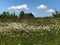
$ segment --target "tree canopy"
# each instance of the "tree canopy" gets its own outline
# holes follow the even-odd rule
[[[51,15],[54,17],[60,17],[60,11],[56,11]]]
[[[25,13],[23,12],[25,11],[21,11],[19,15],[20,18],[22,18]]]

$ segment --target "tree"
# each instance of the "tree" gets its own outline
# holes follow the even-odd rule
[[[10,13],[5,11],[1,14],[1,18],[9,18]]]
[[[13,18],[16,19],[17,19],[17,14],[16,16],[15,11],[13,14]]]
[[[21,11],[19,15],[19,18],[22,18],[25,13],[23,12],[25,11]]]
[[[16,21],[18,17],[17,16],[15,13],[16,12],[10,14],[10,19],[14,21],[15,19]]]
[[[59,11],[55,11],[52,15],[54,16],[52,17],[60,17],[60,12]]]

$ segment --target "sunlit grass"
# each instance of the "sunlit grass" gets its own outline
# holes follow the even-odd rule
[[[8,22],[1,23],[0,21],[0,45],[60,45],[60,23],[57,18],[56,20],[54,19],[48,20],[48,19],[42,22],[41,23],[39,18],[39,21],[35,22],[37,21],[34,21],[30,22],[32,21],[22,22],[17,22],[19,23],[14,22],[6,23]],[[45,21],[46,21],[46,22],[45,23]]]

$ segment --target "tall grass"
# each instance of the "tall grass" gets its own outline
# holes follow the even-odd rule
[[[58,18],[54,19],[49,19],[43,20],[45,19],[41,20],[39,18],[36,22],[36,20],[32,20],[25,22],[25,19],[23,22],[15,23],[17,22],[4,23],[0,23],[0,45],[60,45],[60,22]]]

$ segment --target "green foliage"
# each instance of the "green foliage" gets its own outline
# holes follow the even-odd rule
[[[20,30],[22,31],[17,30],[13,31],[13,30],[10,32],[1,32],[0,35],[0,45],[59,45],[60,43],[60,34],[59,36],[60,32],[60,29],[57,34],[55,33],[54,29],[50,31],[46,30],[41,30],[37,31],[33,32],[35,31],[30,31]]]
[[[56,11],[52,14],[53,16],[54,17],[60,17],[60,12]]]
[[[12,13],[10,17],[14,19],[18,17],[17,16],[14,12],[13,15]]]
[[[60,21],[59,20],[60,20],[60,18],[43,18],[43,19],[32,20],[32,19],[27,21],[26,20],[23,21],[21,23],[19,22],[20,24],[17,23],[17,24],[14,22],[13,23],[10,22],[10,23],[2,23],[0,22],[0,26],[1,28],[0,28],[0,31],[1,31],[2,28],[2,32],[0,32],[0,45],[60,45],[60,27],[59,26],[60,26]],[[8,28],[8,30],[6,31],[6,28]],[[10,15],[13,17],[13,14]],[[29,28],[29,29],[26,29],[26,28]],[[8,27],[8,25],[10,26]],[[23,28],[22,30],[21,28]],[[4,29],[5,31],[3,31]],[[19,25],[21,25],[19,26]],[[14,28],[14,27],[16,27]],[[30,27],[32,27],[30,28]],[[36,28],[34,29],[34,28]],[[28,22],[29,21],[29,22]],[[23,23],[24,22],[24,23]],[[10,23],[11,23],[11,24]],[[13,25],[14,24],[14,25]],[[12,26],[11,26],[12,25]],[[10,28],[9,28],[10,27]],[[18,28],[17,28],[18,27]],[[16,29],[15,28],[16,28]],[[20,28],[20,29],[19,29]],[[40,28],[40,29],[39,28]]]
[[[17,21],[21,19],[19,18],[22,18],[24,14],[24,10],[23,12],[22,10],[18,16],[14,13],[16,12],[12,13],[10,13],[6,11],[5,11],[1,14],[0,15],[0,21],[6,22],[7,21]]]
[[[3,22],[8,21],[12,20],[10,21],[16,21],[18,17],[15,13],[15,12],[10,14],[10,13],[5,11],[1,14],[0,15],[0,21],[5,21]]]
[[[0,15],[1,18],[5,18],[9,17],[10,13],[5,11]]]
[[[25,11],[21,11],[19,15],[20,18],[22,18],[25,13],[23,12]]]

